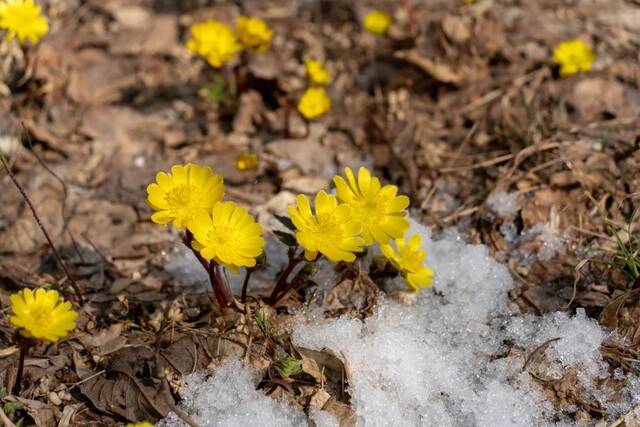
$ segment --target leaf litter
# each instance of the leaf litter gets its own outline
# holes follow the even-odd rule
[[[1,66],[3,85],[3,149],[74,276],[96,306],[82,312],[77,336],[53,346],[41,346],[27,362],[27,385],[19,401],[36,425],[107,423],[158,419],[182,407],[182,418],[171,414],[166,423],[215,414],[232,424],[252,413],[265,422],[328,425],[403,421],[506,425],[611,421],[631,425],[638,402],[639,314],[637,287],[614,267],[617,247],[601,214],[637,233],[638,145],[638,66],[632,55],[640,37],[633,20],[638,8],[630,2],[585,2],[575,5],[481,1],[467,7],[462,2],[412,1],[411,13],[393,2],[379,2],[397,18],[388,38],[374,40],[359,33],[357,21],[366,7],[338,2],[329,12],[310,1],[295,13],[278,1],[246,6],[246,11],[272,19],[277,36],[271,53],[251,61],[250,68],[261,83],[245,93],[234,121],[197,94],[207,79],[201,65],[189,60],[181,47],[187,24],[213,16],[237,16],[237,5],[202,6],[204,2],[137,2],[46,2],[55,31],[38,46],[26,85],[17,88],[26,59],[14,50]],[[378,278],[369,283],[365,272],[342,272],[325,265],[314,272],[303,291],[291,294],[275,312],[265,308],[277,336],[266,337],[250,316],[235,316],[212,309],[197,263],[190,265],[177,236],[148,226],[143,183],[168,164],[198,159],[231,177],[231,196],[254,207],[262,223],[275,228],[270,213],[282,214],[294,191],[311,193],[344,166],[372,165],[414,199],[413,214],[438,232],[439,238],[425,243],[438,277],[435,288],[416,301],[394,294]],[[7,308],[7,294],[25,287],[65,283],[64,274],[51,260],[40,232],[17,192],[4,175],[0,220],[0,303]],[[283,94],[290,96],[305,86],[299,53],[308,51],[327,61],[336,81],[332,92],[336,112],[307,129],[292,117],[291,134],[285,136]],[[557,80],[547,58],[554,43],[577,34],[595,44],[599,59],[592,74]],[[248,297],[252,302],[269,291],[274,276],[286,261],[286,251],[275,238],[268,250],[275,268],[257,273]],[[232,158],[246,148],[258,154],[260,170],[251,176],[233,170]],[[302,358],[302,373],[284,379],[274,376],[273,363],[287,357]],[[1,385],[10,390],[15,379],[15,351],[0,355]],[[37,154],[69,187],[68,198],[32,154]],[[13,341],[4,316],[0,317],[0,344],[9,350]],[[21,122],[34,139],[33,146],[22,145]],[[220,406],[198,407],[211,395],[220,397]],[[441,229],[455,228],[471,246]],[[418,23],[412,41],[409,21]]]

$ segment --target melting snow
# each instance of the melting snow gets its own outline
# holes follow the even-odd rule
[[[454,234],[432,242],[430,230],[413,221],[410,232],[423,234],[423,247],[428,251],[428,264],[436,273],[436,284],[423,294],[416,305],[409,308],[384,298],[375,314],[364,322],[352,318],[323,319],[320,313],[309,313],[308,322],[298,325],[293,332],[294,344],[320,350],[326,347],[344,355],[351,369],[350,390],[352,405],[362,426],[417,425],[517,426],[574,424],[569,414],[577,408],[555,408],[546,398],[542,389],[523,368],[529,354],[535,350],[548,359],[546,371],[536,374],[558,379],[568,367],[575,369],[580,384],[588,398],[600,402],[611,418],[624,414],[640,402],[640,378],[626,375],[627,387],[622,391],[623,399],[614,402],[611,390],[598,389],[598,380],[610,377],[609,367],[598,350],[610,334],[579,310],[574,317],[560,312],[542,316],[523,315],[509,302],[508,293],[514,284],[508,270],[492,258],[485,246],[467,244]],[[255,390],[251,369],[236,361],[227,361],[210,377],[203,373],[190,374],[183,407],[203,426],[225,425],[306,425],[306,416]],[[318,425],[335,425],[335,420],[320,412],[311,414]],[[181,425],[176,416],[164,420],[165,425]],[[624,375],[618,370],[614,379],[623,379]],[[513,345],[523,351],[508,351]]]

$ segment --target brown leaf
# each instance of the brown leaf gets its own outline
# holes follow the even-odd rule
[[[6,227],[0,228],[0,253],[26,254],[35,252],[46,244],[46,240],[31,211],[23,202],[18,217]],[[63,226],[62,207],[62,195],[61,190],[53,185],[46,184],[32,190],[27,189],[28,195],[44,227],[54,241],[61,234]],[[13,191],[13,188],[2,190],[4,191]]]
[[[55,406],[47,404],[37,400],[26,399],[13,396],[7,397],[7,399],[19,402],[23,405],[29,415],[34,420],[36,427],[57,427],[57,420],[61,417],[61,413]]]
[[[88,334],[82,335],[79,339],[87,349],[94,353],[102,356],[116,352],[126,345],[127,339],[122,335],[124,330],[124,325],[120,323],[112,325],[108,328],[93,334]]]
[[[329,349],[325,349],[318,351],[300,347],[296,349],[303,359],[303,370],[306,368],[305,372],[311,375],[321,383],[325,384],[332,393],[335,398],[343,402],[349,402],[350,397],[346,391],[348,382],[350,377],[350,371],[346,360],[339,356]],[[317,367],[313,368],[312,361],[313,361]]]
[[[161,350],[156,360],[156,369],[160,375],[167,368],[174,370],[183,375],[190,373],[198,369],[206,368],[213,360],[228,356],[243,357],[245,353],[245,346],[248,341],[247,335],[242,334],[236,334],[228,338],[204,335],[191,335],[182,337],[169,346],[165,349]]]
[[[289,139],[285,139],[275,141],[267,145],[267,149],[277,158],[281,164],[281,169],[286,169],[292,166],[298,167],[305,175],[326,176],[331,176],[335,172],[335,168],[332,153],[320,144],[320,142],[309,139],[305,140]]]
[[[471,32],[470,27],[471,23],[469,18],[452,15],[446,15],[442,20],[442,26],[445,33],[451,40],[457,43],[463,43],[469,40]]]
[[[608,80],[601,78],[592,78],[582,80],[575,85],[572,92],[571,101],[580,116],[580,119],[585,122],[590,122],[596,120],[602,120],[604,114],[611,114],[619,118],[633,116],[640,112],[640,95],[636,92],[629,91],[626,86],[614,80]]]
[[[312,395],[309,401],[309,405],[311,408],[322,409],[331,397],[329,393],[321,387]]]
[[[143,347],[126,347],[115,354],[105,376],[97,376],[80,385],[80,390],[92,403],[98,410],[123,417],[133,422],[143,419],[148,420],[156,420],[167,415],[175,403],[169,391],[159,379],[150,378],[144,374],[147,372],[146,366],[152,359],[154,355],[152,351]]]
[[[82,357],[78,352],[74,350],[72,355],[76,373],[80,380],[87,378],[93,374],[93,371],[87,366]]]
[[[636,304],[640,299],[640,287],[627,292],[610,301],[604,308],[599,317],[599,322],[603,325],[615,330],[619,329],[621,317],[621,312],[624,306],[628,304]]]
[[[325,405],[323,409],[334,416],[338,421],[340,427],[355,427],[357,424],[357,415],[355,411],[348,405],[331,398]]]
[[[355,316],[363,316],[372,314],[377,301],[379,289],[369,276],[364,272],[360,272],[356,277],[350,278],[346,278],[332,288],[327,293],[323,302],[323,308],[325,312],[334,315],[341,315],[349,313]]]
[[[71,70],[69,78],[68,93],[69,97],[79,104],[86,105],[102,105],[117,102],[121,99],[125,88],[137,82],[138,78],[132,62],[124,60],[117,60],[101,51],[93,50],[86,50],[77,58],[77,62],[82,65]]]

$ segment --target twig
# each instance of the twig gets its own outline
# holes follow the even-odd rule
[[[6,427],[16,427],[16,426],[6,415],[4,411],[5,410],[0,410],[0,420],[3,424]]]
[[[54,256],[66,275],[72,286],[80,304],[84,304],[84,298],[79,286],[70,273],[46,230],[39,217],[31,201],[24,190],[15,177],[12,172],[3,154],[0,152],[0,160],[12,181],[29,207],[35,219],[37,224],[41,230],[54,254]]]
[[[626,425],[626,420],[627,416],[632,415],[633,415],[639,411],[640,411],[640,405],[633,408],[628,412],[624,415],[620,417],[607,427],[618,427],[624,425]]]
[[[525,362],[522,369],[523,371],[527,368],[528,364],[532,361],[534,356],[541,351],[546,349],[550,344],[561,339],[560,337],[555,337],[557,338],[553,338],[546,341],[540,345],[530,353]]]
[[[76,387],[86,382],[103,374],[107,372],[104,369],[87,377],[71,385],[68,390],[71,390]]]
[[[416,22],[415,15],[413,7],[413,3],[412,0],[404,0],[403,2],[408,21],[410,34],[415,37],[416,33]]]

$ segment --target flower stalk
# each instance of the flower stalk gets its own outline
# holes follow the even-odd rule
[[[12,392],[13,396],[19,396],[21,390],[22,380],[24,369],[25,359],[30,347],[30,340],[24,338],[18,334],[16,334],[16,339],[19,345],[20,349],[18,365],[17,373],[16,374],[16,378]]]
[[[225,308],[234,305],[234,297],[227,282],[222,275],[221,266],[214,261],[208,261],[203,258],[199,251],[194,249],[191,244],[194,238],[193,233],[187,229],[183,241],[186,246],[191,249],[194,254],[202,266],[207,271],[216,301],[221,308]]]
[[[267,302],[271,305],[275,305],[291,288],[294,282],[288,283],[287,280],[293,271],[304,259],[304,251],[296,255],[296,248],[290,248],[288,253],[289,261],[287,266],[280,275],[272,292]]]

